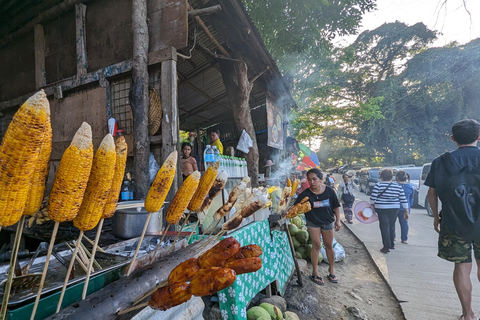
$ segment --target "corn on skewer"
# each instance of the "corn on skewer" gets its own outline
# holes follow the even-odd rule
[[[177,224],[183,215],[199,184],[200,174],[197,170],[187,177],[181,186],[176,193],[169,206],[166,215],[166,219],[169,224],[165,231],[167,231],[171,224]],[[151,264],[154,260],[157,252],[160,247],[163,240],[167,232],[165,232],[161,240],[157,246],[151,259]]]
[[[135,252],[126,274],[128,276],[132,272],[136,258],[140,248],[153,212],[157,212],[162,208],[164,201],[173,182],[175,175],[178,156],[178,152],[174,149],[169,155],[156,175],[155,179],[150,188],[145,201],[145,208],[148,212],[147,220],[146,221]],[[170,227],[169,223],[166,230]],[[163,241],[164,235],[161,241]]]
[[[49,246],[47,253],[43,271],[42,274],[40,283],[35,302],[31,316],[30,320],[34,320],[36,312],[41,295],[47,272],[49,263],[55,240],[59,225],[60,222],[56,221],[54,225],[54,229],[53,229]],[[67,278],[69,275],[69,273],[67,273]]]
[[[17,256],[20,244],[21,236],[22,234],[25,217],[23,214],[20,218],[17,228],[17,231],[15,235],[15,238],[12,249],[12,255],[10,261],[10,266],[8,272],[6,283],[4,289],[4,293],[1,308],[0,315],[0,319],[5,319],[12,281],[13,278],[15,265],[17,260]]]
[[[83,301],[86,297],[88,286],[92,268],[93,268],[93,264],[95,260],[95,256],[99,240],[103,225],[104,219],[101,219],[97,226],[97,232],[93,247],[89,263],[87,270],[87,274],[86,277],[82,294],[82,299]]]
[[[67,272],[67,276],[65,277],[63,286],[59,300],[57,305],[56,314],[60,311],[63,299],[65,294],[66,288],[67,285],[69,280],[68,276],[71,272],[77,256],[79,249],[80,245],[79,244],[83,238],[84,232],[80,230],[80,234],[74,249]],[[80,259],[79,261],[80,265],[83,265],[83,263],[80,263]],[[86,266],[85,268],[85,272],[87,272]]]

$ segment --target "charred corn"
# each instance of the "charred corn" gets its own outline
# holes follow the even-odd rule
[[[0,174],[0,226],[9,226],[15,224],[20,218],[24,211],[30,186],[30,182],[37,162],[47,122],[50,116],[50,108],[49,103],[43,90],[41,90],[27,100],[18,110],[15,114],[6,132],[1,145],[0,162],[1,167]]]
[[[209,191],[215,181],[216,175],[217,177],[218,169],[220,164],[217,162],[211,166],[207,169],[201,178],[197,189],[190,202],[186,208],[192,212],[198,212],[200,209],[205,198],[206,198]]]
[[[166,215],[166,219],[168,223],[173,224],[178,223],[181,218],[198,186],[200,178],[200,174],[197,170],[187,177],[175,195],[168,208]]]
[[[127,157],[128,148],[124,137],[120,136],[115,143],[116,155],[115,170],[114,176],[112,180],[112,184],[107,200],[102,217],[102,219],[111,218],[114,214],[118,203],[118,199],[123,181],[126,163]]]
[[[30,183],[30,187],[25,209],[24,212],[25,215],[31,215],[36,213],[40,209],[44,196],[46,185],[46,180],[48,176],[50,164],[50,158],[52,147],[52,130],[50,120],[48,117],[47,119],[44,136],[39,155],[32,178]]]
[[[48,207],[48,213],[51,220],[58,222],[64,222],[73,220],[77,214],[83,199],[92,166],[93,156],[93,148],[91,127],[84,121],[77,131],[70,145],[64,153],[60,162],[49,197]]]
[[[145,202],[145,209],[149,212],[156,212],[160,210],[163,205],[164,201],[173,182],[175,175],[178,155],[177,151],[173,151],[167,158],[164,163],[160,169],[157,173],[153,183],[148,192]]]
[[[102,216],[111,187],[114,174],[116,159],[115,145],[111,134],[107,134],[101,143],[95,154],[93,161],[92,168],[83,200],[79,211],[73,222],[76,227],[82,231],[87,231],[93,229],[98,223]]]
[[[293,183],[292,184],[292,189],[290,195],[290,197],[293,197],[294,196],[300,182],[300,180],[299,179],[295,179]]]

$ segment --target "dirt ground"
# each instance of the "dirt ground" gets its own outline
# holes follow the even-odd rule
[[[304,286],[300,287],[297,282],[296,272],[293,277],[284,295],[287,302],[287,309],[297,313],[301,320],[326,319],[361,319],[365,320],[396,319],[405,319],[398,302],[387,284],[380,275],[363,244],[348,229],[343,226],[341,230],[334,235],[337,240],[344,248],[346,253],[346,260],[336,263],[336,275],[339,280],[338,284],[329,283],[326,277],[329,266],[325,263],[320,263],[319,272],[326,284],[321,286],[314,283],[308,278],[313,266],[308,262],[307,266],[302,268],[302,277]]]

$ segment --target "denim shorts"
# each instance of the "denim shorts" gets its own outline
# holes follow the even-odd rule
[[[334,228],[335,222],[334,222],[327,224],[319,225],[314,223],[307,219],[306,220],[306,226],[308,227],[319,228],[325,231],[333,230]]]

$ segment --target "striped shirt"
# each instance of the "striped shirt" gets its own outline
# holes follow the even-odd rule
[[[400,185],[395,182],[382,181],[376,184],[373,189],[371,194],[370,201],[371,204],[374,204],[376,209],[395,209],[399,208],[400,203],[404,209],[408,209],[408,203],[404,193],[403,189]],[[390,182],[392,184],[389,186]]]

